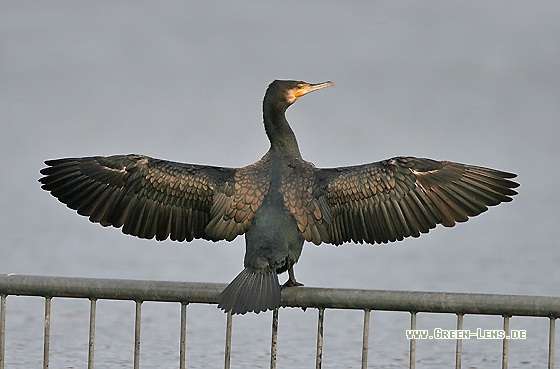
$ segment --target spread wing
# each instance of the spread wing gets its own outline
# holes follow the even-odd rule
[[[239,169],[177,163],[138,155],[118,155],[107,157],[68,158],[46,161],[47,167],[40,171],[44,176],[39,180],[43,188],[70,208],[104,226],[122,227],[123,233],[149,239],[154,237],[158,240],[170,239],[178,241],[190,241],[196,237],[215,241],[221,239],[231,240],[248,229],[253,215],[251,211],[238,215],[236,209],[246,207],[257,209],[264,196],[252,196],[248,204],[238,205],[248,200],[242,195],[235,195],[235,182],[243,179],[244,168]],[[212,219],[214,225],[209,231],[207,227]]]
[[[445,161],[408,157],[397,157],[385,161],[357,166],[326,169],[316,169],[314,192],[324,217],[328,222],[328,231],[331,237],[322,241],[338,245],[345,242],[385,243],[403,239],[410,236],[417,237],[422,233],[426,233],[438,224],[451,228],[457,222],[462,222],[487,210],[487,206],[492,206],[511,201],[518,183],[511,181],[517,175],[492,169]]]

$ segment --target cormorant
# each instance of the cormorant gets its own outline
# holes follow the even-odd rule
[[[331,81],[312,85],[302,81],[275,80],[268,86],[263,103],[264,128],[270,141],[270,150],[257,162],[242,168],[230,168],[172,162],[135,154],[60,159],[47,161],[40,180],[42,187],[79,214],[105,226],[122,227],[122,233],[148,239],[186,241],[200,238],[213,241],[224,240],[230,241],[245,233],[246,247],[244,269],[220,295],[218,307],[235,314],[256,313],[276,308],[281,302],[281,288],[276,275],[288,271],[289,279],[283,286],[299,286],[292,269],[300,256],[304,242],[340,244],[346,242],[387,243],[428,232],[438,224],[449,227],[486,211],[488,207],[511,201],[518,183],[511,181],[515,174],[482,167],[415,157],[396,157],[378,162],[348,167],[318,168],[302,158],[295,135],[285,117],[285,110],[299,98],[311,92],[334,85]]]

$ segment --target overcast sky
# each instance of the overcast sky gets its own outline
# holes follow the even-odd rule
[[[262,125],[261,104],[267,85],[274,79],[300,79],[312,82],[333,81],[336,86],[307,96],[288,110],[288,118],[298,138],[303,156],[320,167],[360,164],[405,154],[481,165],[518,173],[519,194],[513,203],[502,205],[454,229],[437,229],[430,234],[390,246],[362,247],[306,246],[296,271],[299,279],[312,285],[388,288],[558,294],[560,254],[560,198],[558,194],[560,147],[560,2],[472,1],[279,2],[114,2],[0,1],[0,153],[2,157],[0,204],[0,272],[86,276],[197,280],[228,282],[241,270],[244,247],[242,238],[231,244],[212,244],[201,240],[190,245],[140,240],[88,223],[39,188],[37,181],[44,160],[61,157],[139,153],[175,161],[241,167],[258,160],[269,147]],[[449,270],[435,271],[438,265],[451,263],[459,275],[449,283]],[[347,268],[344,264],[366,259],[372,268]],[[499,279],[511,280],[509,285],[487,283]],[[391,264],[404,278],[389,274]],[[412,266],[415,277],[405,273]]]

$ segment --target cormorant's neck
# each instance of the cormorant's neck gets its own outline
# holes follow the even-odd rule
[[[263,115],[265,130],[271,144],[270,150],[301,157],[296,137],[289,124],[285,116],[286,108],[279,106],[266,106],[266,103],[263,107]]]

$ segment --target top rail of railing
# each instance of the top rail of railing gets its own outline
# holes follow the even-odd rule
[[[466,314],[477,314],[511,316],[523,316],[560,317],[560,297],[544,296],[489,294],[375,290],[297,287],[282,290],[282,307],[350,309]],[[0,295],[16,295],[97,299],[107,299],[145,301],[155,301],[216,304],[220,293],[227,284],[137,280],[82,278],[18,275],[0,275]]]

